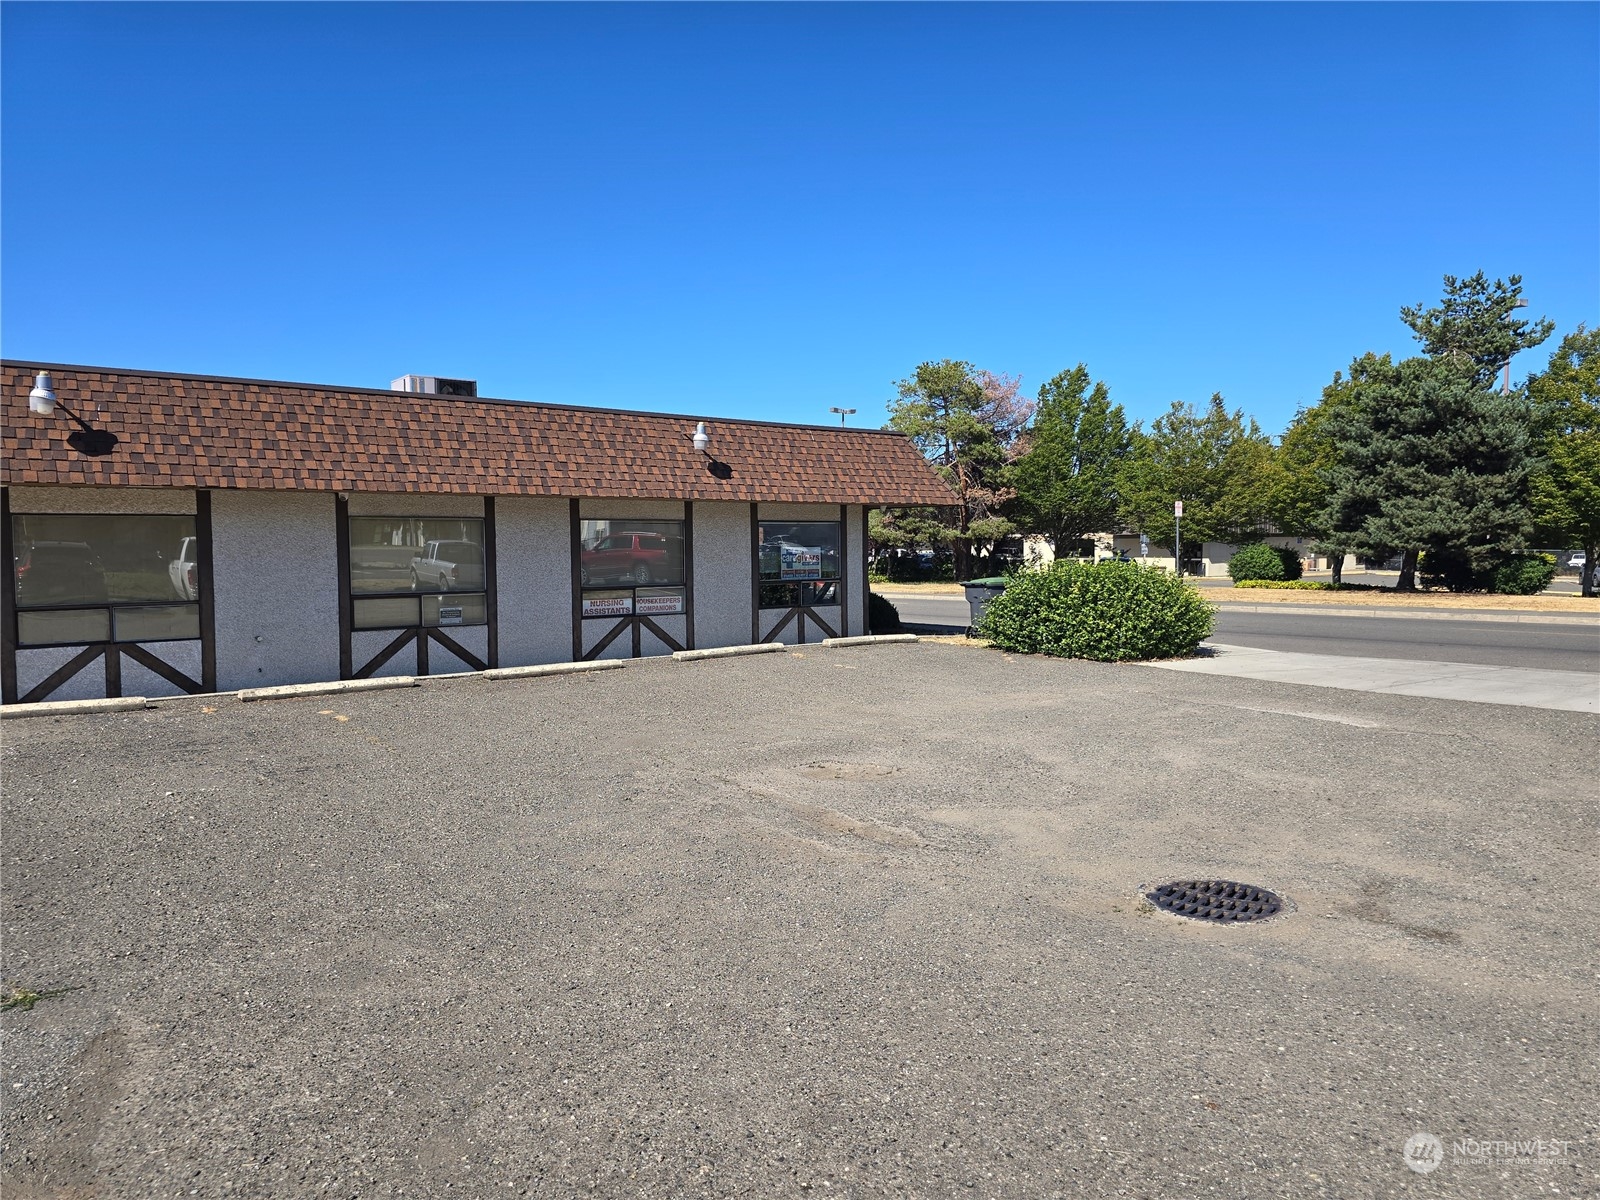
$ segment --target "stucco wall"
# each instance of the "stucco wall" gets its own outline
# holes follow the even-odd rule
[[[752,574],[750,504],[729,502],[697,502],[694,506],[695,641],[697,649],[749,644],[751,637]]]
[[[864,575],[865,529],[865,510],[863,506],[846,506],[844,556],[846,579],[845,597],[848,610],[846,621],[848,625],[848,635],[859,635],[867,633],[866,608],[867,583]]]
[[[572,657],[571,608],[570,508],[567,499],[506,497],[496,499],[496,558],[499,600],[499,645],[501,666],[515,666],[569,661]]]
[[[82,647],[60,647],[17,651],[18,695],[23,696],[81,651]],[[121,659],[121,694],[126,696],[162,697],[184,695],[183,690],[123,655]],[[142,648],[197,682],[201,676],[201,649],[198,640],[139,643]],[[106,662],[102,657],[84,667],[70,680],[53,691],[48,697],[49,701],[103,698],[106,694],[105,678]]]
[[[336,679],[339,671],[339,608],[335,503],[332,493],[216,491],[212,493],[214,585],[218,683],[219,690]]]

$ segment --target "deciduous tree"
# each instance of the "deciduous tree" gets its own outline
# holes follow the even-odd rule
[[[1600,550],[1600,331],[1581,327],[1565,337],[1550,359],[1547,370],[1527,380],[1541,457],[1530,484],[1537,537],[1564,549],[1578,544],[1586,553],[1581,584],[1583,596],[1596,595],[1597,554]]]
[[[1183,536],[1185,542],[1242,542],[1259,536],[1268,515],[1268,495],[1262,484],[1274,452],[1270,441],[1240,409],[1230,413],[1218,392],[1203,411],[1179,401],[1153,422],[1147,435],[1136,425],[1131,450],[1119,475],[1120,517],[1126,525],[1168,545],[1172,544],[1174,501],[1184,501]]]
[[[1033,422],[1027,436],[1027,450],[1015,463],[1016,515],[1023,530],[1049,537],[1057,555],[1066,555],[1069,547],[1095,533],[1109,531],[1115,523],[1118,503],[1116,477],[1131,446],[1131,433],[1121,405],[1112,404],[1105,383],[1092,381],[1085,363],[1058,374],[1040,387]]]

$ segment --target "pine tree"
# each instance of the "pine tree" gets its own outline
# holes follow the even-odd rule
[[[907,433],[957,495],[952,519],[943,526],[943,540],[954,549],[957,578],[969,575],[978,545],[985,547],[1015,530],[1001,510],[1013,498],[1009,467],[1018,452],[1018,440],[1032,412],[1032,404],[1017,398],[1018,380],[978,369],[968,362],[945,360],[919,364],[912,376],[897,383],[899,398],[890,404],[889,427]]]
[[[1481,271],[1466,279],[1444,275],[1445,294],[1439,306],[1424,309],[1420,304],[1401,308],[1401,320],[1410,327],[1430,358],[1445,359],[1470,372],[1480,384],[1488,388],[1517,352],[1540,345],[1554,332],[1554,322],[1544,318],[1535,323],[1512,315],[1526,303],[1521,300],[1521,275],[1491,282]]]
[[[1331,535],[1381,554],[1404,552],[1399,588],[1413,590],[1418,551],[1461,564],[1467,572],[1481,572],[1514,547],[1522,546],[1529,523],[1530,420],[1526,399],[1520,392],[1502,396],[1488,389],[1476,367],[1448,358],[1412,358],[1397,364],[1369,354],[1351,366],[1348,401],[1328,413],[1327,422],[1339,455],[1326,474],[1330,495],[1321,521]]]

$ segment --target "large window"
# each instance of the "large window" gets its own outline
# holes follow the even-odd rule
[[[485,587],[484,521],[480,518],[427,518],[351,517],[350,522],[350,589],[352,596],[352,628],[360,630],[479,625],[487,623]]]
[[[42,515],[13,515],[14,571],[18,646],[78,645],[99,642],[129,643],[200,638],[198,543],[193,516],[104,514]]]
[[[582,520],[580,527],[580,580],[583,618],[596,618],[682,614],[686,611],[685,528],[684,521],[648,521],[616,518]]]
[[[789,608],[803,606],[838,605],[840,601],[842,526],[840,522],[780,522],[762,521],[759,528],[758,563],[761,608]]]

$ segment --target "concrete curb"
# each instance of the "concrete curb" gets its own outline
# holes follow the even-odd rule
[[[786,644],[773,642],[758,644],[695,650],[676,651],[671,656],[676,661],[690,661],[755,654],[781,652],[787,649]]]
[[[1252,604],[1233,601],[1210,601],[1217,612],[1284,613],[1295,615],[1322,615],[1338,617],[1456,620],[1523,623],[1564,624],[1600,626],[1600,613],[1593,615],[1578,613],[1535,613],[1524,610],[1484,610],[1454,611],[1434,609],[1428,610],[1411,610],[1371,607],[1281,604]]]
[[[0,719],[17,719],[58,715],[69,715],[140,710],[150,706],[146,697],[123,697],[6,705],[0,707]]]
[[[917,635],[906,633],[900,634],[872,635],[863,635],[846,637],[826,638],[820,644],[825,647],[845,647],[901,643],[914,643],[918,641]]]
[[[630,660],[610,659],[586,662],[549,664],[491,669],[480,673],[482,678],[490,680],[503,680],[563,675],[622,668]]]
[[[240,701],[251,702],[274,699],[370,691],[418,686],[418,679],[408,675],[382,678],[289,685],[240,690],[237,694]]]

